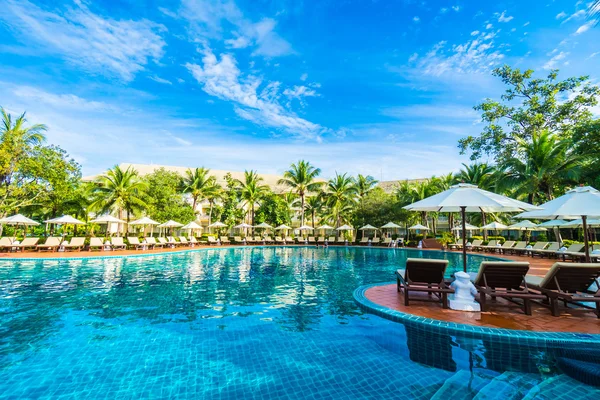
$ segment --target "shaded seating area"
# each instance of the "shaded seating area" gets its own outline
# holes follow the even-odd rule
[[[522,307],[523,311],[526,315],[531,315],[531,300],[543,300],[545,296],[530,291],[527,285],[526,276],[529,270],[529,262],[496,262],[486,261],[481,263],[480,269],[473,280],[475,286],[479,293],[479,301],[483,311],[489,311],[489,305],[487,297],[493,302],[499,297],[507,300]]]
[[[428,297],[422,297],[416,298],[413,300],[425,301],[441,302],[443,308],[448,308],[448,294],[454,293],[454,290],[447,286],[444,276],[448,264],[448,260],[419,259],[413,258],[408,258],[406,262],[406,268],[397,270],[395,274],[397,281],[397,292],[403,292],[405,305],[408,306],[411,299],[410,292],[426,293]]]
[[[538,292],[544,296],[553,316],[560,316],[559,302],[563,303],[565,307],[575,307],[589,309],[594,311],[599,319],[600,317],[600,264],[588,263],[570,263],[558,262],[554,264],[543,278],[532,276],[525,277],[530,288]]]
[[[25,251],[28,249],[34,249],[36,248],[39,241],[39,238],[33,237],[28,237],[30,238],[25,238],[19,243],[13,243],[11,247],[12,250],[16,252],[21,251]]]
[[[39,243],[36,247],[38,251],[51,251],[53,252],[57,251],[61,244],[62,237],[48,237],[45,242],[46,243],[40,244]]]

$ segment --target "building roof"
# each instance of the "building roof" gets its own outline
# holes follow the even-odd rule
[[[390,193],[394,192],[397,187],[402,183],[404,182],[413,183],[417,183],[422,182],[428,180],[425,178],[422,178],[418,179],[405,179],[401,180],[385,181],[379,181],[378,186],[382,188],[385,192]]]

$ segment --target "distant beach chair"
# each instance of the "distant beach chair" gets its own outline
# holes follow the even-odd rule
[[[24,251],[29,248],[30,249],[36,248],[37,245],[39,241],[39,238],[31,237],[27,238],[24,238],[19,244],[13,243],[12,248],[15,251]]]
[[[126,248],[126,246],[124,242],[123,237],[118,236],[116,237],[112,237],[110,240],[111,246],[113,250],[125,250]]]
[[[4,249],[8,250],[12,249],[13,245],[13,244],[15,241],[15,237],[4,237],[0,238],[0,249]]]
[[[40,251],[50,251],[54,252],[57,251],[60,246],[62,241],[62,237],[48,237],[45,242],[44,244],[40,244],[36,245],[37,250]]]
[[[152,249],[159,248],[164,248],[164,246],[168,244],[165,238],[163,237],[159,237],[157,243],[157,239],[154,237],[150,236],[145,238],[146,243],[152,246]]]
[[[85,243],[85,237],[72,237],[69,243],[63,245],[65,251],[81,251]]]
[[[138,238],[139,237],[136,236],[132,237],[127,237],[127,240],[130,246],[138,250],[143,249],[141,250],[149,249],[153,247],[151,244],[145,243],[141,243]]]

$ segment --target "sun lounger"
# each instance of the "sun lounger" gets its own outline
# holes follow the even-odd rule
[[[168,244],[165,238],[163,237],[159,237],[157,243],[157,239],[151,236],[145,238],[145,242],[150,245],[151,245],[153,249],[158,248],[164,248],[164,246]]]
[[[325,237],[323,236],[319,236],[317,239],[317,243],[322,244],[324,244],[325,240]]]
[[[189,242],[193,248],[196,244],[199,244],[199,242],[196,238],[195,236],[190,236],[189,241]]]
[[[153,246],[146,243],[144,243],[140,242],[138,236],[133,236],[135,237],[127,237],[127,240],[129,244],[129,246],[134,248],[137,250],[143,249],[142,250],[153,248],[151,247]]]
[[[274,243],[274,242],[273,238],[269,236],[265,236],[263,239],[265,243]]]
[[[497,248],[500,253],[504,253],[508,251],[514,246],[515,242],[516,241],[505,241],[502,245],[497,247]]]
[[[372,239],[371,244],[374,245],[378,245],[380,242],[380,238],[378,237],[376,237]]]
[[[275,239],[275,243],[279,244],[283,244],[285,243],[284,238],[283,240],[280,236],[276,236]]]
[[[186,247],[190,245],[190,243],[186,237],[182,236],[178,238],[181,246],[185,246]]]
[[[231,242],[227,236],[221,236],[220,238],[221,244],[231,244]]]
[[[527,249],[525,253],[533,256],[533,252],[545,249],[548,245],[548,242],[536,242],[532,247],[531,249]]]
[[[254,243],[257,244],[261,244],[263,243],[263,239],[259,236],[254,236]]]
[[[514,246],[509,249],[506,250],[507,253],[515,254],[526,248],[527,244],[527,242],[525,241],[518,241]]]
[[[533,248],[531,252],[532,257],[538,256],[543,257],[547,255],[548,256],[554,256],[556,252],[556,251],[560,249],[560,244],[557,242],[550,242],[548,246],[543,249],[537,249],[533,250]]]
[[[405,244],[404,239],[405,238],[398,238],[397,241],[397,245],[400,247],[404,247]]]
[[[215,237],[211,236],[208,236],[207,238],[209,246],[210,245],[216,245],[220,244]]]
[[[483,246],[483,245],[478,247],[478,249],[485,251],[489,250],[493,250],[493,251],[497,250],[498,246],[497,247],[498,240],[490,240],[487,245]]]
[[[336,244],[343,245],[345,245],[346,241],[345,237],[343,236],[339,236],[336,241]]]
[[[174,237],[170,236],[167,236],[166,239],[166,245],[172,248],[181,246],[181,242],[177,241]]]
[[[90,237],[90,242],[88,247],[89,251],[100,250],[104,250],[105,246],[103,238],[95,237]]]
[[[585,258],[585,254],[582,250],[584,249],[584,244],[572,244],[567,250],[563,252],[558,251],[555,253],[561,257],[564,262],[566,259],[570,259],[574,260],[583,259]]]
[[[315,237],[313,236],[309,236],[308,239],[308,243],[311,244],[315,244],[316,242]]]
[[[335,236],[329,236],[327,240],[328,244],[333,244],[335,241]]]
[[[29,237],[30,238],[25,238],[19,243],[17,243],[13,242],[13,244],[11,248],[13,251],[24,251],[29,248],[29,249],[36,248],[38,241],[39,243],[39,238]]]
[[[8,250],[12,249],[13,245],[13,244],[15,241],[15,237],[4,237],[0,238],[0,249],[4,249]]]
[[[392,239],[388,237],[384,238],[383,242],[381,242],[381,245],[386,246],[390,246],[392,241]]]
[[[293,244],[295,243],[294,239],[290,236],[286,236],[284,239],[286,244]]]
[[[85,237],[72,237],[69,243],[63,245],[65,251],[81,251],[85,243]]]
[[[423,292],[435,295],[435,298],[430,296],[417,298],[412,300],[441,302],[444,309],[448,307],[448,302],[447,295],[455,291],[447,286],[444,279],[444,274],[448,264],[447,260],[418,259],[408,258],[406,262],[406,268],[397,270],[395,274],[397,281],[397,292],[404,292],[404,305],[409,307],[410,296],[410,292]]]
[[[593,263],[571,263],[557,262],[550,269],[543,278],[531,276],[526,278],[531,289],[535,290],[546,296],[553,316],[560,316],[560,311],[558,305],[559,300],[565,303],[588,309],[594,310],[598,318],[600,318],[600,265]],[[583,303],[595,303],[595,308],[591,307]]]
[[[531,300],[541,300],[545,297],[537,293],[530,291],[525,280],[529,267],[529,262],[495,262],[485,261],[482,262],[478,273],[474,280],[474,284],[479,293],[479,301],[481,305],[482,311],[488,311],[489,307],[486,299],[488,295],[493,300],[497,297],[503,298],[521,306],[526,315],[531,315]],[[519,299],[523,303],[518,303],[513,299]]]
[[[117,236],[118,237],[113,237],[110,239],[110,243],[113,250],[124,250],[126,249],[126,245],[124,242],[123,237]]]
[[[57,251],[60,246],[62,241],[62,237],[48,237],[45,242],[44,244],[39,244],[35,247],[40,251],[51,251],[53,252]]]
[[[357,243],[360,245],[367,245],[369,240],[369,238],[368,237],[364,237]]]
[[[478,239],[472,241],[470,247],[467,242],[467,250],[470,251],[475,251],[482,245],[483,241],[483,240]]]

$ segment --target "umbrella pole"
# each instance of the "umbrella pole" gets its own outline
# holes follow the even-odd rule
[[[467,267],[466,240],[466,207],[461,205],[460,210],[461,208],[462,229],[463,261],[463,268],[464,272],[467,272]]]
[[[582,216],[583,229],[584,237],[585,255],[585,259],[586,263],[590,263],[589,247],[587,227],[587,216]]]

